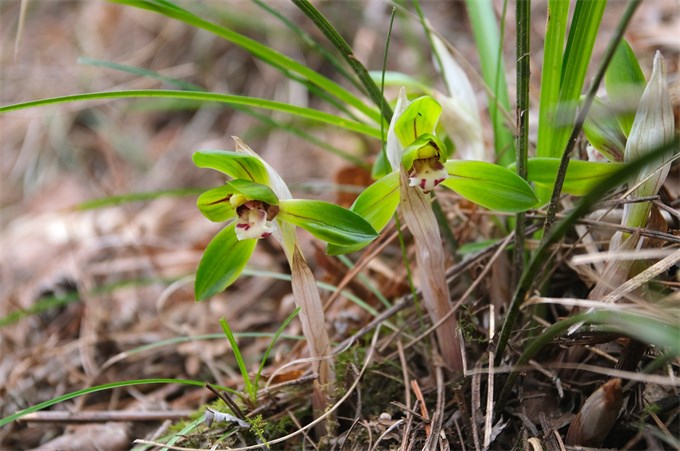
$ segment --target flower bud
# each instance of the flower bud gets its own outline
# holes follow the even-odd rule
[[[600,447],[616,422],[618,415],[623,403],[623,397],[621,385],[621,379],[616,378],[607,382],[590,395],[573,421],[568,431],[565,441],[566,445],[593,447]]]
[[[624,161],[629,162],[641,157],[646,153],[672,141],[675,133],[673,112],[665,73],[663,57],[657,52],[654,59],[652,74],[641,98],[626,146],[624,156]],[[640,184],[631,194],[635,197],[653,196],[657,193],[664,182],[670,169],[670,161],[677,149],[671,149],[663,155],[642,168],[635,179],[631,181],[631,187]],[[650,202],[626,204],[624,211],[624,222],[627,227],[641,227],[646,224],[651,206]]]

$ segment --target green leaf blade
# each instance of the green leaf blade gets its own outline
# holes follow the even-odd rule
[[[190,12],[170,3],[162,2],[152,2],[136,0],[111,0],[118,3],[152,11],[183,22],[191,26],[203,29],[220,37],[244,49],[259,59],[280,71],[286,76],[297,81],[306,80],[343,102],[356,108],[377,123],[380,119],[380,113],[377,109],[369,107],[358,97],[333,81],[301,63],[257,41],[228,28],[204,19]]]
[[[310,108],[301,107],[282,102],[250,97],[210,92],[167,90],[122,90],[120,91],[108,91],[69,95],[0,106],[0,113],[14,111],[41,106],[80,101],[111,99],[136,98],[158,98],[183,99],[204,102],[216,102],[236,106],[243,106],[266,109],[283,112],[288,114],[320,123],[328,124],[376,138],[382,138],[379,128],[360,122]]]
[[[563,191],[569,194],[579,196],[583,196],[589,193],[594,186],[620,169],[622,165],[617,163],[598,162],[594,162],[579,160],[570,160],[563,187]],[[543,158],[537,157],[528,160],[528,180],[541,186],[548,187],[553,186],[560,163],[560,158]]]
[[[399,173],[394,171],[378,180],[362,191],[355,201],[350,210],[356,213],[363,218],[378,232],[382,231],[393,216],[398,206],[400,198],[399,185]],[[369,244],[373,240],[369,240],[362,243],[351,246],[342,246],[334,244],[329,244],[327,248],[328,255],[338,255],[356,252]]]
[[[520,212],[528,210],[536,206],[538,200],[534,192],[527,182],[515,173],[501,166],[481,161],[450,160],[446,162],[446,167],[449,177],[441,184],[454,191],[469,200],[491,210],[506,212]]]
[[[234,222],[219,232],[208,245],[199,264],[196,275],[195,288],[195,296],[198,301],[203,300],[224,290],[232,284],[239,276],[245,267],[252,254],[257,243],[257,239],[251,239],[239,241],[236,237]]]
[[[557,124],[554,130],[551,145],[547,147],[538,149],[538,156],[545,157],[559,157],[565,149],[573,124],[595,42],[606,4],[606,0],[578,0],[574,12],[563,60],[559,99],[556,115]]]
[[[559,103],[560,85],[564,44],[570,2],[562,0],[549,0],[548,5],[548,17],[546,29],[543,64],[541,72],[541,83],[537,150],[538,156],[544,156],[552,153],[552,141],[554,130],[557,126],[556,119],[557,107]]]
[[[280,210],[277,219],[291,223],[308,231],[316,237],[326,242],[343,246],[354,245],[372,240],[378,235],[371,225],[363,218],[354,212],[334,204],[322,201],[293,199],[280,201]]]

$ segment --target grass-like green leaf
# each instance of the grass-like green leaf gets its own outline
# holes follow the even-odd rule
[[[0,107],[0,113],[14,111],[41,106],[80,101],[131,98],[168,98],[193,100],[205,102],[216,102],[231,105],[242,105],[282,112],[321,123],[329,124],[376,138],[381,138],[380,129],[352,120],[309,108],[300,107],[281,102],[236,95],[207,92],[168,90],[123,90],[121,91],[108,91],[61,96],[19,103]]]
[[[22,410],[16,413],[0,419],[0,428],[29,414],[75,398],[84,395],[101,391],[117,389],[117,388],[153,384],[178,384],[202,387],[206,384],[202,381],[165,378],[154,378],[148,379],[121,381],[90,387],[53,398]],[[220,390],[233,391],[227,387],[215,386]]]
[[[278,328],[275,334],[273,335],[267,348],[261,359],[259,367],[254,379],[254,385],[256,392],[259,387],[259,382],[263,370],[278,338],[282,336],[283,332],[291,321],[298,315],[301,309],[298,306],[284,321]]]
[[[227,175],[235,179],[244,179],[267,185],[269,182],[269,177],[266,168],[259,159],[253,156],[233,151],[213,150],[202,150],[194,153],[192,157],[193,162],[197,167],[214,169]]]
[[[556,113],[557,126],[551,131],[547,132],[551,138],[549,144],[538,149],[538,156],[545,157],[559,157],[565,149],[569,135],[572,129],[578,103],[582,92],[585,78],[602,17],[607,0],[578,0],[574,12],[563,60],[560,85],[560,93]]]
[[[222,317],[219,322],[224,334],[230,343],[233,353],[244,381],[246,392],[250,400],[254,402],[257,396],[257,388],[251,379],[246,365],[235,337],[229,326],[227,321]]]
[[[668,354],[676,357],[680,355],[680,329],[676,321],[668,318],[653,317],[638,313],[611,310],[613,311],[594,311],[570,317],[555,323],[529,342],[515,365],[516,369],[511,372],[500,394],[498,410],[502,409],[521,370],[542,349],[556,338],[565,333],[574,325],[579,323],[603,325],[603,329],[653,345],[661,349],[666,349]]]
[[[78,63],[96,67],[100,67],[128,73],[157,80],[184,90],[197,91],[205,91],[205,89],[198,85],[171,77],[165,76],[155,71],[135,66],[125,65],[111,61],[95,59],[86,57],[78,57]]]
[[[195,295],[197,302],[221,292],[233,283],[239,276],[245,267],[253,252],[258,240],[254,239],[238,240],[235,233],[235,225],[233,222],[217,234],[208,245],[202,257],[196,274],[195,289]]]
[[[350,105],[370,118],[377,124],[380,120],[380,113],[377,109],[369,107],[359,98],[339,85],[310,68],[288,57],[265,45],[232,30],[199,17],[188,11],[167,2],[135,0],[110,0],[114,2],[152,11],[183,22],[193,27],[203,29],[212,33],[239,46],[261,60],[280,71],[285,75],[299,81],[299,77],[293,77],[294,74],[302,77],[338,99],[343,103]]]
[[[617,48],[616,52],[605,74],[604,80],[609,100],[619,107],[623,111],[617,115],[617,120],[625,136],[629,136],[633,123],[638,103],[646,84],[645,78],[638,61],[629,44],[623,39]]]
[[[482,76],[491,93],[488,100],[488,108],[494,131],[494,145],[499,164],[506,165],[515,161],[514,137],[506,124],[506,117],[504,113],[510,110],[509,96],[505,75],[506,71],[502,58],[502,38],[491,0],[466,0],[466,5],[480,58]]]
[[[410,75],[405,74],[401,72],[391,71],[384,71],[384,82],[385,86],[404,87],[411,91],[419,92],[426,95],[432,95],[433,91],[432,87]],[[383,71],[370,71],[369,74],[374,81],[377,82],[382,81],[383,77]]]
[[[556,117],[560,96],[560,90],[564,45],[566,34],[566,29],[570,2],[562,0],[549,0],[548,4],[546,32],[544,46],[543,65],[541,71],[539,114],[537,147],[537,155],[542,156],[550,156],[559,152],[550,150],[552,143],[552,136],[557,126]]]
[[[86,201],[78,204],[75,208],[78,210],[89,210],[103,208],[120,205],[125,203],[147,201],[154,200],[163,197],[178,197],[193,196],[201,193],[204,189],[194,188],[186,188],[188,189],[165,190],[150,192],[142,192],[111,196]]]
[[[486,208],[497,211],[508,212],[519,212],[528,210],[536,206],[538,200],[534,192],[527,182],[514,172],[499,165],[480,161],[449,160],[445,165],[449,176],[442,184],[458,193],[465,198]]]
[[[277,219],[291,223],[308,231],[316,237],[326,242],[343,246],[353,245],[372,240],[377,236],[376,232],[366,220],[354,212],[334,204],[322,201],[293,199],[289,200],[280,200],[280,210]]]
[[[381,111],[386,122],[389,123],[393,112],[385,99],[380,89],[370,76],[366,68],[357,58],[353,50],[340,34],[326,18],[312,3],[307,0],[292,0],[294,4],[310,18],[321,32],[324,34],[340,53],[347,63],[354,71],[371,99]]]
[[[676,148],[680,142],[676,138],[673,142],[667,143],[653,150],[632,162],[621,165],[619,169],[597,183],[590,192],[583,197],[573,210],[569,212],[565,218],[558,222],[549,230],[522,273],[520,280],[516,288],[502,327],[498,342],[495,362],[498,366],[501,362],[509,339],[519,315],[519,309],[536,281],[536,274],[550,262],[550,252],[551,246],[564,236],[570,228],[594,206],[610,189],[623,183],[640,172],[641,168],[658,158],[670,149]]]
[[[563,186],[563,191],[567,193],[579,196],[583,196],[590,192],[593,187],[602,180],[621,168],[621,164],[604,162],[594,162],[579,160],[570,160]],[[528,181],[547,187],[553,186],[560,163],[560,158],[545,158],[537,157],[528,159]]]
[[[273,6],[261,0],[253,0],[255,4],[266,11],[271,14],[283,23],[287,28],[300,37],[301,41],[323,57],[328,63],[332,65],[335,73],[341,76],[354,85],[357,89],[362,90],[363,88],[354,76],[349,73],[338,58],[318,43],[315,37],[314,37],[304,30],[294,22],[283,15],[280,11],[276,10]]]

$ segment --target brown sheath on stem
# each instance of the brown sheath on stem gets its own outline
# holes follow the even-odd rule
[[[449,316],[437,329],[437,340],[442,357],[448,370],[456,374],[462,374],[464,369],[460,344],[458,337],[456,316],[451,313],[450,295],[445,273],[445,260],[444,251],[439,233],[439,228],[427,195],[417,188],[409,186],[409,179],[403,167],[401,173],[401,201],[400,210],[407,226],[414,238],[418,271],[424,304],[433,323],[437,323],[448,314]]]
[[[315,279],[304,258],[296,246],[291,261],[291,277],[292,289],[295,301],[300,309],[299,318],[301,322],[303,333],[308,343],[311,356],[314,360],[312,365],[319,378],[314,382],[313,403],[314,417],[317,418],[324,413],[331,403],[332,399],[332,390],[335,379],[334,370],[331,359],[331,349],[326,327],[323,308]],[[321,435],[326,435],[325,426],[322,422],[316,430]]]

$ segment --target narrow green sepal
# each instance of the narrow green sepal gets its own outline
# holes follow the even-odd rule
[[[222,186],[208,190],[200,195],[197,200],[197,206],[204,216],[211,221],[216,222],[223,222],[235,216],[235,210],[229,201],[234,191],[232,187],[227,184]]]
[[[394,130],[399,141],[403,147],[407,147],[421,135],[428,133],[434,133],[442,111],[441,105],[431,96],[422,96],[412,101],[396,122]]]
[[[213,169],[226,174],[235,179],[244,179],[267,185],[269,184],[269,177],[266,169],[262,162],[256,157],[237,152],[218,150],[202,150],[194,153],[192,157],[193,162],[197,167]]]

